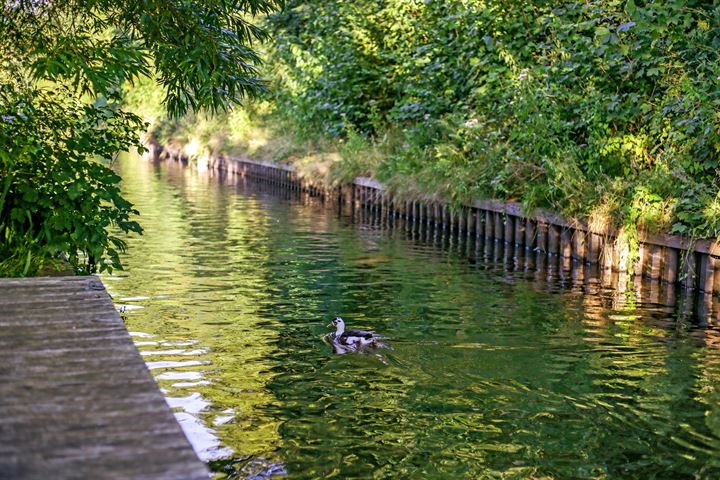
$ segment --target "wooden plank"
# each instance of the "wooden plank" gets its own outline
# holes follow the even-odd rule
[[[61,479],[80,478],[132,479],[208,479],[208,472],[204,464],[197,458],[144,363],[102,284],[96,277],[54,277],[56,278],[0,279],[0,478],[28,479],[45,478]]]

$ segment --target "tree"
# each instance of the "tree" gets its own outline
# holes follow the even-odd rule
[[[252,24],[251,19],[281,6],[282,0],[133,0],[120,2],[105,0],[4,0],[0,22],[0,215],[0,275],[29,275],[62,256],[78,274],[121,268],[119,256],[126,244],[110,230],[113,226],[126,233],[143,231],[131,216],[137,213],[119,192],[120,177],[96,159],[107,159],[119,152],[142,147],[138,134],[146,127],[140,118],[121,108],[122,86],[143,77],[155,77],[165,92],[164,104],[170,115],[179,116],[190,110],[222,111],[265,88],[256,70],[260,61],[251,44],[265,35],[262,29]]]

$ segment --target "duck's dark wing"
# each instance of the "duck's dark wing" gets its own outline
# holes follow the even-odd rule
[[[342,337],[357,337],[367,339],[371,339],[377,336],[374,332],[367,331],[361,330],[346,330],[342,335]]]

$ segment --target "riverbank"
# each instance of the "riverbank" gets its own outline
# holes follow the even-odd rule
[[[486,199],[521,203],[525,211],[543,208],[584,223],[611,227],[629,244],[628,270],[637,262],[641,232],[677,234],[696,239],[720,237],[720,192],[719,175],[720,130],[717,86],[716,7],[690,7],[678,2],[639,8],[632,2],[617,4],[581,4],[560,8],[537,1],[522,5],[488,2],[471,6],[464,2],[382,4],[362,1],[354,7],[331,1],[311,8],[291,2],[283,11],[264,19],[272,37],[262,47],[270,92],[260,101],[251,101],[215,119],[194,115],[168,120],[161,113],[154,115],[152,133],[162,145],[177,143],[193,157],[224,155],[293,164],[299,173],[336,186],[363,175],[380,181],[396,196],[408,198],[437,197],[455,206]],[[154,95],[152,86],[135,86],[129,93],[130,102],[146,110]]]
[[[478,200],[458,205],[448,202],[436,195],[408,197],[400,195],[372,178],[358,177],[344,184],[332,185],[323,177],[309,177],[288,164],[211,154],[207,152],[195,159],[195,166],[202,170],[217,170],[244,177],[253,177],[287,189],[297,190],[355,208],[367,208],[382,218],[399,218],[416,225],[426,225],[456,238],[475,238],[502,243],[560,260],[556,268],[571,270],[573,263],[587,264],[608,272],[614,272],[668,284],[671,291],[677,284],[686,290],[697,290],[705,300],[700,301],[709,312],[713,294],[720,296],[720,247],[715,241],[687,239],[681,236],[639,231],[636,245],[630,245],[624,233],[608,224],[592,223],[562,216],[549,210],[537,208],[529,210],[519,203],[493,200]],[[150,140],[149,156],[154,160],[171,160],[186,164],[193,162],[186,149],[177,144],[164,146]],[[633,246],[638,260],[630,264]]]
[[[493,197],[473,196],[488,180],[484,178],[463,177],[467,173],[460,168],[455,175],[457,182],[428,170],[413,170],[400,167],[396,161],[397,156],[417,149],[417,163],[422,163],[430,153],[419,151],[419,144],[409,141],[402,131],[388,131],[381,137],[368,137],[351,129],[343,136],[333,138],[301,131],[268,102],[254,102],[246,109],[233,111],[221,117],[210,118],[202,115],[190,115],[176,121],[160,117],[150,130],[149,141],[169,147],[177,154],[202,165],[212,165],[220,158],[238,158],[291,166],[301,178],[311,180],[323,188],[332,188],[353,182],[356,177],[367,177],[379,182],[393,198],[414,201],[441,201],[456,208],[473,205],[478,201],[503,202],[513,205],[512,210],[523,216],[533,216],[532,212],[539,208],[547,215],[563,216],[562,224],[579,225],[603,235],[609,235],[620,244],[619,249],[626,251],[614,264],[620,271],[633,271],[644,268],[641,245],[649,238],[673,236],[672,246],[682,250],[694,250],[693,245],[704,245],[700,249],[705,253],[713,251],[711,229],[683,223],[682,214],[675,210],[678,200],[669,193],[664,196],[653,194],[627,199],[620,194],[633,196],[643,188],[631,178],[621,184],[609,179],[591,181],[581,175],[566,174],[568,185],[585,196],[572,194],[556,196],[554,201],[535,202],[501,193]],[[617,195],[595,197],[591,194],[609,186],[618,189]],[[477,188],[460,187],[458,182],[476,182]],[[712,205],[704,207],[705,214],[714,215],[714,209]],[[661,246],[668,241],[656,241]]]

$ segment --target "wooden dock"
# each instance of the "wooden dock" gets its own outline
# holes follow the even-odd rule
[[[91,276],[20,279],[0,279],[0,479],[209,479],[208,470],[195,454],[159,390],[99,279]]]

